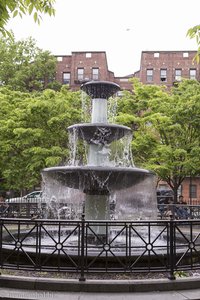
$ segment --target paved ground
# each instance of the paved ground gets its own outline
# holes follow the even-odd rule
[[[41,300],[53,300],[51,299],[58,300],[181,300],[186,299],[195,300],[200,299],[200,289],[194,290],[186,290],[162,292],[126,293],[86,293],[82,292],[78,293],[74,292],[60,292],[36,290],[36,291],[0,288],[0,299],[6,300],[15,299],[23,299],[30,300],[28,299]]]
[[[107,300],[183,300],[187,299],[194,300],[200,299],[200,277],[194,278],[182,278],[171,281],[166,279],[139,280],[135,281],[127,280],[88,280],[84,282],[80,282],[77,280],[72,280],[31,277],[0,275],[0,300],[22,299],[27,300],[70,300]]]

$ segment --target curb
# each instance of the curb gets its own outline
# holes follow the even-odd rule
[[[0,275],[0,287],[20,289],[37,290],[59,291],[72,292],[79,292],[118,293],[128,293],[141,292],[143,293],[148,292],[187,290],[195,289],[199,289],[200,285],[200,277],[194,278],[183,278],[177,279],[172,281],[167,279],[140,280],[87,280],[83,282],[73,279],[55,279],[49,278],[27,277],[4,275]]]

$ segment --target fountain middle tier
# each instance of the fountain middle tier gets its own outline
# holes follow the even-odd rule
[[[43,174],[45,174],[51,178],[59,182],[64,186],[80,190],[89,195],[108,195],[111,191],[115,191],[125,189],[135,185],[143,181],[148,177],[152,177],[153,173],[150,171],[144,169],[123,167],[112,167],[86,166],[61,166],[59,167],[55,167],[47,168],[43,170]]]
[[[131,135],[132,133],[130,128],[126,126],[114,124],[104,123],[83,123],[79,124],[75,124],[71,126],[68,127],[68,131],[72,134],[72,133],[77,134],[77,138],[79,138],[85,141],[89,144],[109,144],[112,142],[120,139],[126,135]]]

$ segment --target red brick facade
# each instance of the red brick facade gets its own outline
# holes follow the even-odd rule
[[[143,51],[141,55],[140,76],[140,81],[144,84],[150,84],[165,85],[169,87],[173,86],[175,82],[179,81],[183,78],[200,80],[200,68],[198,63],[193,60],[196,53],[196,51]]]
[[[193,178],[187,177],[184,181],[182,185],[182,193],[184,197],[188,203],[189,204],[195,205],[199,205],[200,203],[200,177],[191,177]],[[191,185],[191,189],[190,187]]]
[[[108,70],[107,58],[105,52],[72,52],[72,55],[57,56],[57,62],[56,79],[63,84],[69,83],[71,89],[74,90],[80,89],[80,85],[85,82],[93,80],[107,81],[111,81],[119,84],[122,89],[126,89],[131,90],[132,87],[129,81],[129,77],[115,77],[113,72]]]
[[[200,205],[200,177],[186,177],[180,186],[178,194],[181,195],[179,194],[183,195],[185,201],[190,205]],[[169,189],[169,187],[166,182],[162,181],[161,180],[158,184],[158,189]]]
[[[121,89],[129,90],[132,91],[132,85],[129,80],[132,77],[137,77],[144,84],[150,84],[165,85],[169,87],[173,86],[176,82],[181,80],[181,78],[196,79],[200,82],[200,64],[194,61],[194,57],[197,51],[142,51],[141,57],[140,70],[125,77],[115,77],[114,72],[108,70],[108,66],[106,52],[74,52],[70,55],[63,55],[57,56],[57,62],[56,79],[63,84],[68,83],[73,91],[79,89],[82,83],[93,80],[111,81],[120,85]]]

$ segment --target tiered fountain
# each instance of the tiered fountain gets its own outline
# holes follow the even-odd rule
[[[82,90],[86,92],[92,99],[92,116],[91,123],[76,124],[67,128],[75,141],[79,140],[87,145],[86,158],[86,163],[81,165],[76,163],[76,158],[71,165],[48,168],[43,170],[45,200],[49,202],[52,211],[59,217],[60,212],[67,212],[68,217],[73,215],[69,208],[74,208],[75,218],[77,217],[77,208],[85,206],[85,219],[74,221],[30,220],[25,232],[24,225],[28,221],[11,220],[2,219],[4,240],[1,250],[1,267],[5,266],[10,269],[14,266],[18,269],[46,271],[51,270],[81,272],[80,280],[84,281],[84,273],[99,271],[131,272],[170,271],[170,278],[174,280],[174,272],[178,266],[181,270],[188,266],[194,269],[195,264],[190,263],[195,259],[198,263],[198,240],[190,224],[190,237],[176,224],[178,229],[175,234],[173,222],[156,222],[157,210],[155,182],[155,174],[149,171],[135,167],[130,159],[131,148],[125,147],[124,155],[119,155],[117,150],[124,150],[124,145],[121,141],[128,140],[130,147],[131,134],[130,128],[124,126],[108,123],[107,110],[107,99],[112,96],[120,89],[117,84],[108,82],[88,82],[82,86]],[[114,201],[115,205],[114,218],[121,221],[109,221],[111,214],[110,208]],[[10,231],[10,224],[14,224],[11,228],[16,228],[16,232]],[[180,247],[175,237],[181,239]],[[77,151],[72,151],[75,158]],[[145,218],[152,221],[144,222]],[[73,147],[80,152],[80,148]],[[139,219],[143,221],[134,222]]]
[[[70,165],[47,168],[43,170],[43,176],[45,180],[46,198],[52,200],[52,196],[57,202],[59,197],[66,202],[72,201],[71,196],[72,191],[77,191],[77,197],[73,192],[74,202],[77,198],[84,199],[85,214],[86,220],[110,220],[110,205],[112,201],[116,204],[115,211],[115,218],[122,219],[128,218],[135,219],[155,218],[156,214],[155,187],[154,183],[155,177],[153,173],[147,170],[136,168],[132,163],[130,159],[130,148],[128,153],[127,146],[124,153],[125,160],[117,159],[118,155],[116,155],[117,149],[125,147],[116,143],[127,138],[130,143],[132,134],[130,128],[125,126],[108,123],[107,102],[109,97],[113,96],[120,88],[116,83],[100,81],[98,82],[94,81],[81,85],[81,89],[91,97],[92,101],[92,114],[91,123],[84,123],[72,125],[68,129],[70,134],[87,144],[87,161],[85,165]],[[59,191],[63,190],[63,186],[65,191],[61,197],[59,193],[55,194],[55,186],[60,186]],[[48,182],[53,182],[53,187],[49,188]]]

